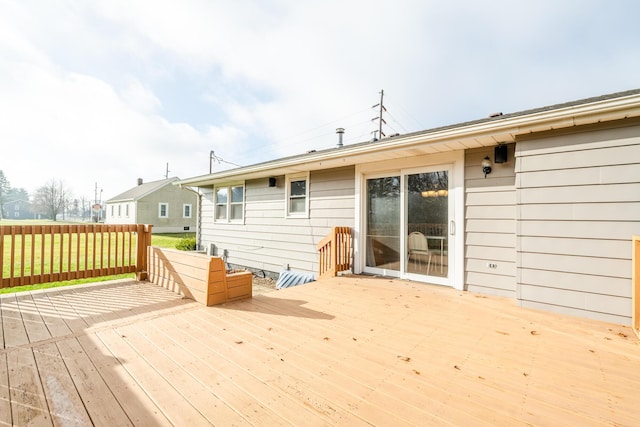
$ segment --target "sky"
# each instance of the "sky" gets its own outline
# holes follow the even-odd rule
[[[640,87],[640,3],[636,0],[499,0],[489,1],[381,0],[179,0],[0,0],[0,168],[13,187],[24,188],[30,193],[56,179],[78,198],[107,200],[135,186],[138,178],[148,182],[175,176],[183,179],[237,167],[336,146],[336,128],[345,127],[345,145],[370,140],[378,126],[376,105],[384,89],[384,134],[407,133],[483,118],[495,112],[511,113]]]

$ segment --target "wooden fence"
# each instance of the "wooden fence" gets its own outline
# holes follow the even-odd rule
[[[336,276],[338,272],[346,271],[351,269],[352,243],[351,227],[333,227],[330,233],[318,243],[317,248],[320,254],[319,267],[319,279]]]
[[[50,225],[14,225],[0,226],[0,288],[130,273],[136,273],[138,278],[144,278],[147,260],[146,254],[151,242],[151,225],[134,224],[128,225],[102,224],[52,224]]]

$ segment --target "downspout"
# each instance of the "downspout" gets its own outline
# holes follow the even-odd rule
[[[199,191],[197,191],[190,187],[185,187],[184,188],[182,184],[178,184],[179,188],[184,189],[182,188],[189,190],[197,195],[196,212],[196,250],[202,250],[201,237],[201,227],[202,223],[201,206],[202,193]]]

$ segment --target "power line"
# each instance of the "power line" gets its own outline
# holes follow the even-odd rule
[[[390,113],[388,111],[387,113],[396,124],[401,127],[404,132],[406,133],[410,132]]]
[[[212,149],[210,152],[210,166],[209,173],[211,174],[213,171],[213,165],[214,161],[218,163],[219,164],[224,163],[232,165],[238,167],[243,167],[240,165],[236,164],[232,162],[226,161],[224,159],[217,155],[215,153]]]
[[[364,112],[368,109],[364,109],[359,111],[351,113],[339,118],[314,127],[280,139],[280,141],[284,142],[297,137],[304,134],[309,133],[330,125],[341,121]],[[313,137],[306,140],[307,141],[314,138]],[[324,136],[324,134],[319,136]]]
[[[418,129],[423,129],[424,126],[408,111],[406,107],[404,107],[402,103],[398,102],[396,99],[392,99],[392,101],[391,101],[393,105],[399,107],[402,113],[406,115],[413,123],[416,127]]]

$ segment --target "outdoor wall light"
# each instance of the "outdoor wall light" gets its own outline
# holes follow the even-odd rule
[[[491,165],[491,161],[489,157],[487,156],[486,155],[481,164],[485,179],[487,175],[491,173],[492,170]]]

